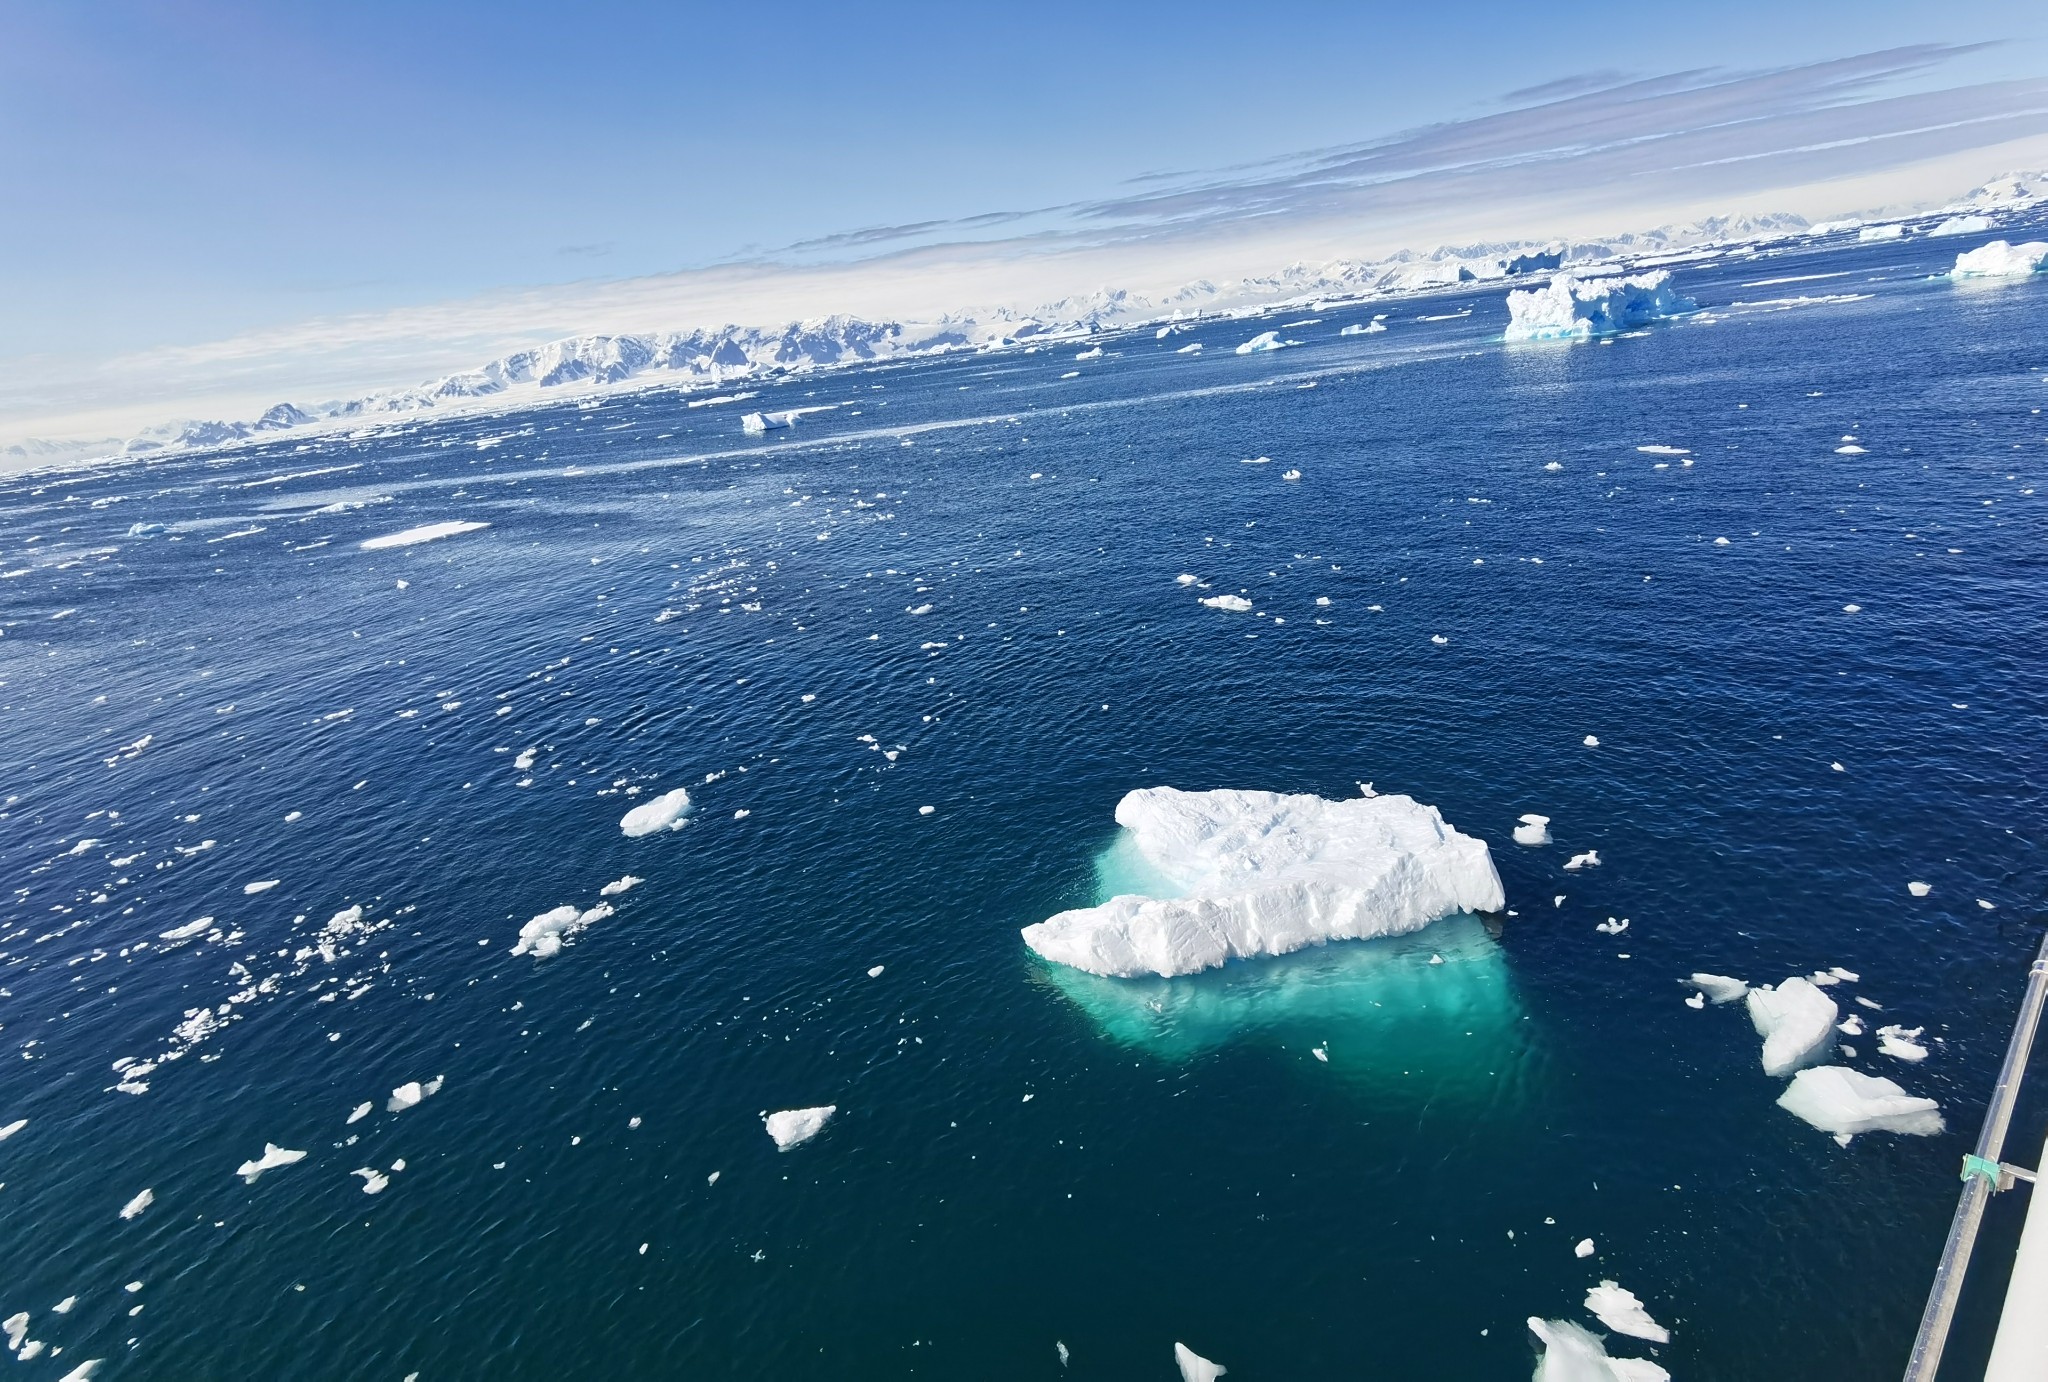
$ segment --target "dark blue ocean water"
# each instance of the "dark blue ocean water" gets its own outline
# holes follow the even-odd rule
[[[1932,276],[1980,238],[1726,256],[1674,267],[1707,314],[1602,344],[1504,348],[1498,287],[1324,312],[1269,356],[1229,348],[1307,312],[1050,350],[851,370],[776,384],[740,406],[648,393],[9,482],[0,487],[1,1124],[29,1120],[0,1146],[0,1309],[58,1352],[9,1367],[34,1380],[104,1357],[103,1378],[1172,1378],[1174,1340],[1256,1379],[1527,1377],[1527,1315],[1581,1319],[1585,1289],[1613,1277],[1675,1332],[1656,1356],[1682,1381],[1898,1374],[2041,921],[2048,503],[2048,279],[1965,288]],[[1114,883],[1114,802],[1143,784],[1354,794],[1360,781],[1417,796],[1493,846],[1513,912],[1176,980],[1124,983],[1051,969],[1017,931]],[[1860,1040],[1854,1064],[1942,1101],[1948,1135],[1834,1142],[1780,1110],[1740,1008],[1689,1010],[1676,979],[1699,968],[1767,982],[1834,964],[1934,1053],[1907,1067]],[[512,955],[519,925],[629,872],[646,880],[553,959]],[[1999,1203],[1954,1375],[1981,1356],[2018,1205]],[[696,803],[681,831],[629,840],[617,822],[638,799],[681,785]],[[827,1102],[841,1111],[814,1143],[778,1154],[759,1114]],[[363,539],[457,518],[491,526],[430,545],[366,552]],[[788,432],[743,436],[741,410],[830,405]],[[269,1141],[309,1154],[250,1185],[233,1173]],[[1553,847],[1508,842],[1521,812],[1552,816]],[[2026,1103],[2012,1155],[2031,1160],[2048,1104]],[[365,928],[316,953],[327,919],[359,904]],[[177,1051],[127,1094],[112,1065]],[[394,1115],[390,1090],[441,1075],[440,1092]],[[1240,589],[1256,613],[1205,609],[1198,595]]]

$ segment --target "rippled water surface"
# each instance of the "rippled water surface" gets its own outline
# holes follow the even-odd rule
[[[1071,347],[851,370],[778,383],[739,407],[657,391],[24,480],[0,487],[0,855],[11,894],[0,932],[0,1125],[28,1121],[0,1145],[0,1316],[28,1311],[29,1380],[103,1357],[102,1378],[1057,1378],[1170,1378],[1178,1339],[1240,1378],[1527,1377],[1529,1315],[1572,1319],[1598,1279],[1627,1285],[1675,1335],[1655,1356],[1679,1379],[1890,1378],[1901,1366],[2036,934],[2048,678],[2043,618],[2048,279],[1965,288],[1932,276],[1972,239],[1699,258],[1674,270],[1706,313],[1603,344],[1505,349],[1498,287],[1325,312],[1280,353],[1238,358],[1229,347],[1292,316],[1114,337],[1087,363]],[[1170,981],[1109,981],[1038,962],[1018,928],[1129,883],[1111,811],[1143,784],[1354,794],[1361,782],[1414,795],[1492,845],[1512,911]],[[1859,1039],[1852,1063],[1942,1101],[1947,1135],[1834,1142],[1780,1110],[1740,1008],[1688,1009],[1678,977],[1702,969],[1768,982],[1834,965],[1933,1051],[1908,1067]],[[521,924],[629,874],[645,879],[549,959],[511,952]],[[778,1154],[759,1115],[828,1102],[840,1110],[815,1142]],[[620,815],[675,786],[693,795],[682,830],[628,839]],[[453,519],[490,525],[429,544],[365,551],[365,539]],[[830,406],[784,433],[742,435],[740,408]],[[246,1184],[234,1171],[270,1141],[308,1155]],[[1995,1295],[1969,1306],[1958,1360],[1980,1357]],[[1552,816],[1552,847],[1509,842],[1524,811]],[[2012,1155],[2030,1161],[2048,1112],[2028,1102]],[[446,1078],[415,1107],[388,1111],[395,1087]],[[1987,1251],[2010,1246],[2015,1205],[1999,1205]],[[1203,608],[1200,596],[1242,591],[1252,613]],[[1387,332],[1338,337],[1379,311]]]

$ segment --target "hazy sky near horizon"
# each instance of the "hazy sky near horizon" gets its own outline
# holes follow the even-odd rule
[[[1205,224],[1296,213],[1333,165],[1362,180],[1384,175],[1329,152],[1439,125],[1458,136],[1408,141],[1403,174],[1515,116],[1606,90],[1647,91],[1659,104],[1655,138],[1742,126],[1750,110],[1671,96],[1718,73],[1770,73],[1919,45],[1944,45],[1934,56],[1834,71],[1791,94],[1763,82],[1742,91],[1758,117],[1803,122],[1812,148],[1835,146],[1850,109],[1886,101],[1895,125],[2005,131],[2048,74],[2048,6],[1994,1],[1967,8],[1877,3],[1588,4],[1544,12],[1517,5],[1027,5],[623,4],[586,12],[516,0],[405,5],[377,0],[306,6],[191,0],[15,1],[0,14],[0,358],[36,380],[90,362],[249,336],[305,322],[424,308],[497,293],[734,264],[830,262],[931,241],[1150,234],[1176,216]],[[1602,138],[1625,141],[1646,102],[1610,101]],[[27,404],[0,398],[0,425]]]

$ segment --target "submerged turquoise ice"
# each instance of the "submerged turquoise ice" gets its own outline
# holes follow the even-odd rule
[[[1527,1316],[1582,1320],[1587,1287],[1612,1277],[1674,1333],[1654,1354],[1678,1379],[1897,1376],[2040,922],[2048,644],[2041,630],[2048,278],[1961,288],[1936,276],[1972,240],[1730,251],[1668,266],[1699,314],[1598,342],[1506,347],[1501,287],[1104,339],[1104,355],[1001,353],[783,379],[747,408],[837,408],[749,437],[736,410],[658,391],[481,416],[377,420],[356,436],[285,442],[0,484],[0,1043],[0,1227],[0,1312],[46,1349],[13,1372],[46,1382],[93,1358],[117,1378],[1164,1378],[1177,1340],[1243,1378],[1528,1377]],[[1355,794],[1361,781],[1416,797],[1492,848],[1507,910],[1168,981],[1103,980],[1039,961],[1019,928],[1146,881],[1112,847],[1114,804],[1139,785]],[[1741,1007],[1690,1009],[1677,979],[1698,969],[1767,983],[1835,965],[1932,1052],[1909,1068],[1862,1039],[1849,1063],[1941,1101],[1947,1134],[1834,1142],[1781,1110]],[[778,1152],[763,1113],[836,1105],[814,1140]],[[686,787],[681,829],[624,834],[627,810]],[[522,926],[561,907],[577,918],[556,954],[514,953]],[[1957,1365],[1981,1356],[1994,1299],[1967,1302]],[[1236,343],[1307,316],[1286,349],[1237,357]],[[1523,812],[1551,817],[1552,846],[1510,842]],[[467,522],[431,543],[366,549],[379,536]],[[307,1153],[245,1184],[266,1143]],[[2038,1144],[2048,1110],[2028,1101],[2014,1143]]]

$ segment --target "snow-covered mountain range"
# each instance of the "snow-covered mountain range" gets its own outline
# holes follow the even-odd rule
[[[1787,214],[1722,217],[1580,242],[1490,242],[1402,252],[1382,260],[1290,264],[1274,273],[1220,281],[1199,279],[1154,296],[1109,287],[1023,311],[1008,307],[965,309],[927,322],[873,321],[840,314],[764,327],[734,325],[641,335],[585,335],[551,341],[418,386],[314,404],[279,403],[251,421],[189,420],[158,426],[131,438],[83,442],[28,439],[0,447],[0,465],[17,470],[105,457],[216,447],[290,431],[361,425],[366,419],[531,397],[657,386],[718,388],[743,380],[959,350],[992,350],[1081,337],[1156,321],[1257,313],[1327,300],[1357,301],[1427,292],[1465,282],[1514,279],[1561,269],[1621,269],[1654,264],[1659,257],[1714,246],[1815,234],[1857,233],[1860,219],[1811,226],[1803,217]],[[2023,209],[2048,200],[2048,173],[2022,172],[2005,175],[1926,215],[1936,217]]]

